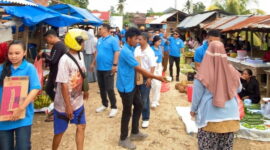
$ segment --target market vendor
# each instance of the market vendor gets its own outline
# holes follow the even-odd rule
[[[258,82],[253,75],[253,72],[249,69],[245,69],[242,74],[241,79],[242,86],[242,90],[239,94],[242,100],[246,101],[250,100],[253,104],[259,103],[260,101],[261,96],[260,95],[259,83]]]

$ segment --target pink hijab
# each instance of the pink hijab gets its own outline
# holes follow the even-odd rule
[[[224,107],[226,101],[230,100],[234,97],[235,97],[237,93],[237,89],[239,88],[240,84],[240,73],[228,62],[227,57],[223,43],[219,41],[214,41],[212,42],[211,42],[207,50],[203,60],[199,68],[196,78],[201,81],[201,82],[213,95],[213,105],[217,107]]]

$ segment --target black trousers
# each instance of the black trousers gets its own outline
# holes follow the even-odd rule
[[[138,87],[136,87],[133,91],[129,93],[125,93],[119,92],[122,99],[123,108],[121,122],[121,133],[120,138],[121,140],[125,140],[128,136],[129,124],[129,122],[132,114],[132,128],[131,133],[136,134],[139,132],[139,122],[143,107],[143,101],[142,101],[140,92]],[[132,112],[132,105],[134,106],[133,111],[133,115]]]
[[[52,101],[54,101],[55,95],[55,91],[54,90],[56,86],[55,80],[54,80],[50,78],[48,78],[48,82],[47,80],[45,91],[49,97],[50,97]]]
[[[116,99],[114,91],[114,76],[111,71],[97,71],[98,81],[98,83],[100,91],[100,95],[102,100],[102,104],[106,107],[108,107],[108,102],[107,95],[108,95],[111,105],[112,110],[117,108],[116,103]]]
[[[169,62],[170,68],[169,66],[170,72],[170,76],[173,77],[173,67],[175,61],[177,72],[176,73],[176,77],[179,77],[180,73],[180,57],[178,57],[170,56],[169,58]]]

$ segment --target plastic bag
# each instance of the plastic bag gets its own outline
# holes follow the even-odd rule
[[[270,102],[267,102],[267,103],[261,106],[261,108],[263,116],[270,119]]]
[[[41,86],[42,88],[43,86],[43,78],[44,80],[43,73],[43,60],[42,59],[38,59],[37,56],[34,62],[34,65],[37,71],[39,79]],[[41,94],[42,90],[38,93]]]
[[[240,121],[245,115],[244,106],[243,102],[239,96],[238,94],[236,97],[238,102],[238,106],[240,118]]]

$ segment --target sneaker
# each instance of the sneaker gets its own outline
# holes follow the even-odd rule
[[[158,107],[160,105],[158,101],[156,104]]]
[[[118,111],[118,109],[111,109],[111,111],[109,115],[110,119],[111,118],[115,117]]]
[[[179,77],[176,77],[176,81],[179,81]]]
[[[102,105],[102,106],[96,109],[96,112],[99,113],[104,111],[108,108],[106,107]]]
[[[130,136],[130,140],[138,141],[139,140],[143,140],[147,138],[149,136],[146,134],[144,134],[140,132],[136,134],[131,134]]]
[[[156,108],[157,106],[157,104],[156,103],[152,103],[151,106],[152,108]]]
[[[127,149],[131,150],[135,150],[136,148],[136,146],[131,142],[129,138],[124,139],[126,140],[120,140],[119,142],[119,146],[120,146]]]
[[[142,128],[148,128],[149,124],[149,121],[143,121],[142,124]]]

